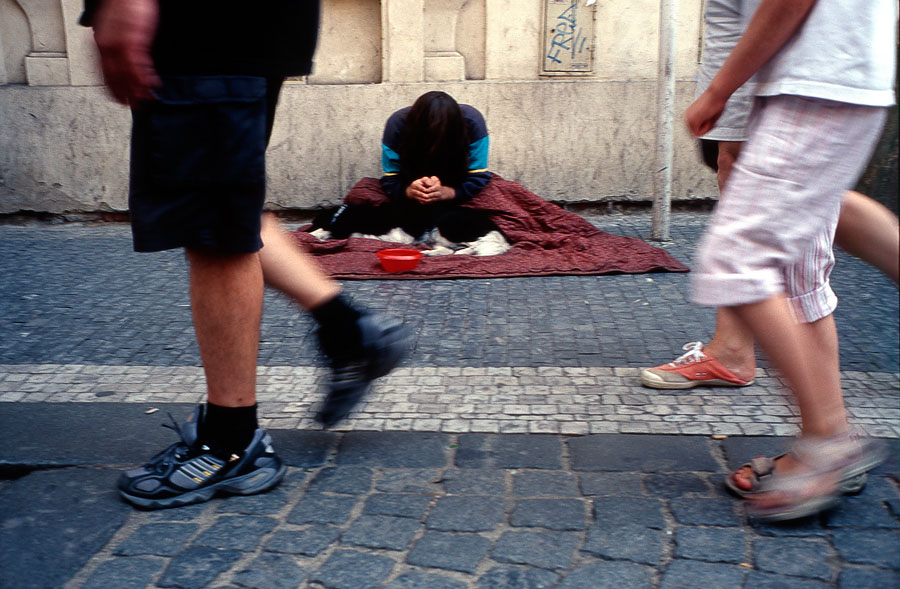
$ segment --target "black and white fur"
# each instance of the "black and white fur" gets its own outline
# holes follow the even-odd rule
[[[360,237],[379,239],[396,243],[429,245],[434,249],[422,251],[426,255],[469,254],[479,256],[499,255],[505,252],[511,247],[497,226],[484,211],[462,207],[455,207],[441,213],[434,219],[427,219],[415,214],[413,209],[387,203],[377,206],[365,204],[343,205],[324,210],[315,217],[308,231],[321,240]]]

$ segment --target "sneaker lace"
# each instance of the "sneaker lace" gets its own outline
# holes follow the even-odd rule
[[[693,363],[708,358],[702,351],[703,343],[700,341],[686,343],[682,349],[687,351],[685,353],[669,364],[674,367]]]
[[[186,444],[186,441],[181,433],[181,429],[179,425],[171,413],[167,411],[167,415],[170,418],[171,424],[165,423],[160,424],[161,426],[174,431],[177,433],[182,442]]]
[[[179,461],[184,459],[191,452],[191,448],[185,439],[182,433],[181,428],[170,412],[167,412],[172,424],[162,423],[161,426],[174,431],[178,434],[180,441],[174,443],[151,458],[143,467],[154,470],[157,472],[163,472],[168,468],[168,464],[174,460]]]

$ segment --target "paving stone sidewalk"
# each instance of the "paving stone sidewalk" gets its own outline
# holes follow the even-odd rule
[[[286,482],[270,493],[157,512],[136,511],[119,500],[114,489],[119,470],[139,464],[174,440],[166,412],[182,420],[203,397],[204,386],[189,314],[184,260],[176,251],[149,256],[130,253],[127,228],[119,225],[0,226],[0,527],[0,588],[152,587],[473,588],[718,587],[841,588],[900,587],[900,423],[897,292],[889,279],[841,253],[832,280],[841,302],[836,316],[841,338],[841,368],[851,421],[891,445],[891,459],[870,476],[868,487],[827,514],[789,525],[764,525],[750,519],[721,486],[727,472],[757,454],[775,454],[796,431],[797,412],[764,359],[752,387],[671,392],[641,388],[638,368],[672,360],[686,342],[711,336],[715,314],[688,303],[688,274],[471,280],[346,282],[346,291],[375,310],[406,317],[416,336],[410,360],[379,383],[361,410],[335,431],[318,431],[310,418],[319,397],[323,363],[315,349],[312,323],[281,296],[267,293],[259,369],[261,415],[289,469]],[[673,214],[672,241],[662,246],[689,263],[706,214]],[[649,214],[592,217],[596,225],[613,233],[648,238]]]
[[[337,427],[335,431],[420,431],[454,433],[556,433],[560,434],[635,433],[706,435],[795,435],[800,413],[773,371],[760,369],[754,385],[741,388],[701,388],[685,391],[663,391],[641,387],[638,368],[572,367],[419,367],[402,367],[377,382],[365,404]],[[80,403],[117,402],[136,404],[149,409],[168,403],[202,403],[205,399],[205,381],[200,367],[55,365],[0,365],[0,402]],[[259,367],[258,372],[258,397],[263,427],[279,429],[318,429],[314,420],[326,371],[318,366],[290,367]],[[900,379],[893,373],[843,371],[844,397],[852,423],[873,437],[900,438]]]
[[[1,415],[3,455],[19,461],[43,462],[45,468],[0,484],[0,587],[160,587],[499,588],[712,587],[893,588],[900,580],[900,496],[897,489],[899,444],[893,443],[894,458],[871,475],[867,489],[826,514],[788,525],[770,525],[747,519],[739,503],[724,492],[721,480],[727,472],[757,452],[775,453],[785,442],[779,438],[631,435],[448,434],[420,432],[327,432],[272,429],[274,443],[290,467],[284,483],[268,494],[215,500],[204,504],[154,512],[137,511],[118,500],[113,487],[120,465],[142,460],[139,440],[158,445],[172,433],[150,425],[155,420],[133,405],[111,403],[69,404],[10,404],[16,409]],[[67,430],[72,447],[61,448],[34,438],[35,430],[52,439]],[[171,405],[163,408],[184,416],[190,405]]]

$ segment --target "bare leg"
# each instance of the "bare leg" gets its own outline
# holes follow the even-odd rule
[[[831,436],[844,432],[848,429],[840,384],[837,351],[837,335],[833,317],[829,316],[815,323],[795,324],[786,299],[782,295],[761,302],[732,307],[750,328],[762,348],[784,376],[796,398],[800,409],[803,434],[817,436]]]
[[[734,312],[728,308],[718,308],[717,312],[715,332],[710,342],[704,346],[703,351],[717,360],[737,377],[745,381],[752,381],[755,376],[756,363],[753,337],[748,329]],[[724,186],[742,147],[742,142],[730,142],[718,141],[718,171],[717,176],[720,194],[724,191]]]
[[[844,195],[835,238],[835,242],[849,253],[876,267],[891,278],[895,283],[900,284],[900,228],[897,217],[881,204],[867,196],[848,190]],[[748,380],[754,378],[755,368],[754,340],[750,332],[730,309],[721,308],[717,310],[716,327],[713,338],[703,349],[741,379]],[[720,193],[724,190],[724,186],[742,147],[742,142],[719,142],[718,169],[717,177]]]
[[[715,358],[739,378],[748,381],[755,379],[756,361],[753,336],[751,332],[732,309],[727,307],[719,307],[717,311],[715,332],[710,342],[704,346],[703,350]]]
[[[717,176],[719,191],[721,195],[724,189],[725,183],[740,152],[743,142],[731,141],[720,141],[718,144],[718,156],[717,161],[718,169]]]
[[[195,329],[207,382],[209,403],[225,407],[247,407],[255,404],[255,384],[263,293],[263,281],[258,254],[223,255],[194,250],[186,250],[190,268],[191,304]]]
[[[795,324],[785,297],[777,297],[757,303],[733,307],[735,313],[745,321],[768,356],[786,378],[797,401],[801,415],[802,436],[830,437],[846,432],[848,425],[841,390],[838,351],[838,339],[834,321],[831,315],[813,323]],[[778,472],[789,473],[800,467],[789,454],[776,463]],[[751,489],[750,469],[744,468],[735,473],[735,479],[747,490]]]
[[[896,284],[900,285],[900,227],[897,216],[878,202],[858,192],[848,191],[844,193],[840,215],[835,235],[835,243],[850,254],[863,260],[881,271],[893,280]]]
[[[400,321],[358,310],[343,299],[340,284],[326,275],[312,257],[297,247],[286,234],[277,219],[272,214],[263,214],[261,236],[264,246],[260,253],[261,267],[266,283],[290,296],[298,305],[311,312],[319,325],[318,335],[320,348],[331,361],[332,369],[326,385],[326,397],[315,418],[327,428],[345,418],[367,394],[374,379],[387,374],[406,356],[409,345],[409,332]]]
[[[712,340],[703,348],[738,377],[748,381],[755,377],[756,362],[753,338],[749,330],[730,308],[719,308],[717,311],[715,331]],[[719,141],[718,146],[718,170],[717,177],[720,194],[724,191],[725,184],[744,142],[730,141]]]
[[[326,275],[310,256],[298,248],[285,233],[281,224],[273,214],[265,213],[262,218],[261,236],[264,246],[259,255],[263,275],[266,283],[289,296],[299,305],[307,310],[311,310],[332,299],[341,292],[340,284]]]
[[[892,279],[895,283],[900,284],[900,225],[896,216],[878,202],[857,192],[847,190],[844,194],[835,238],[835,242],[849,253],[876,267]],[[754,378],[755,368],[754,340],[750,332],[730,309],[720,308],[717,312],[715,335],[703,349],[741,379],[748,380]],[[719,186],[721,191],[742,144],[738,142],[719,142]]]

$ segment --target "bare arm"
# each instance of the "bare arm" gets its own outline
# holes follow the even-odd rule
[[[686,111],[685,118],[692,133],[697,136],[705,135],[713,128],[729,97],[778,52],[798,30],[806,19],[816,0],[763,0],[749,24],[744,34],[711,82],[709,86]]]

